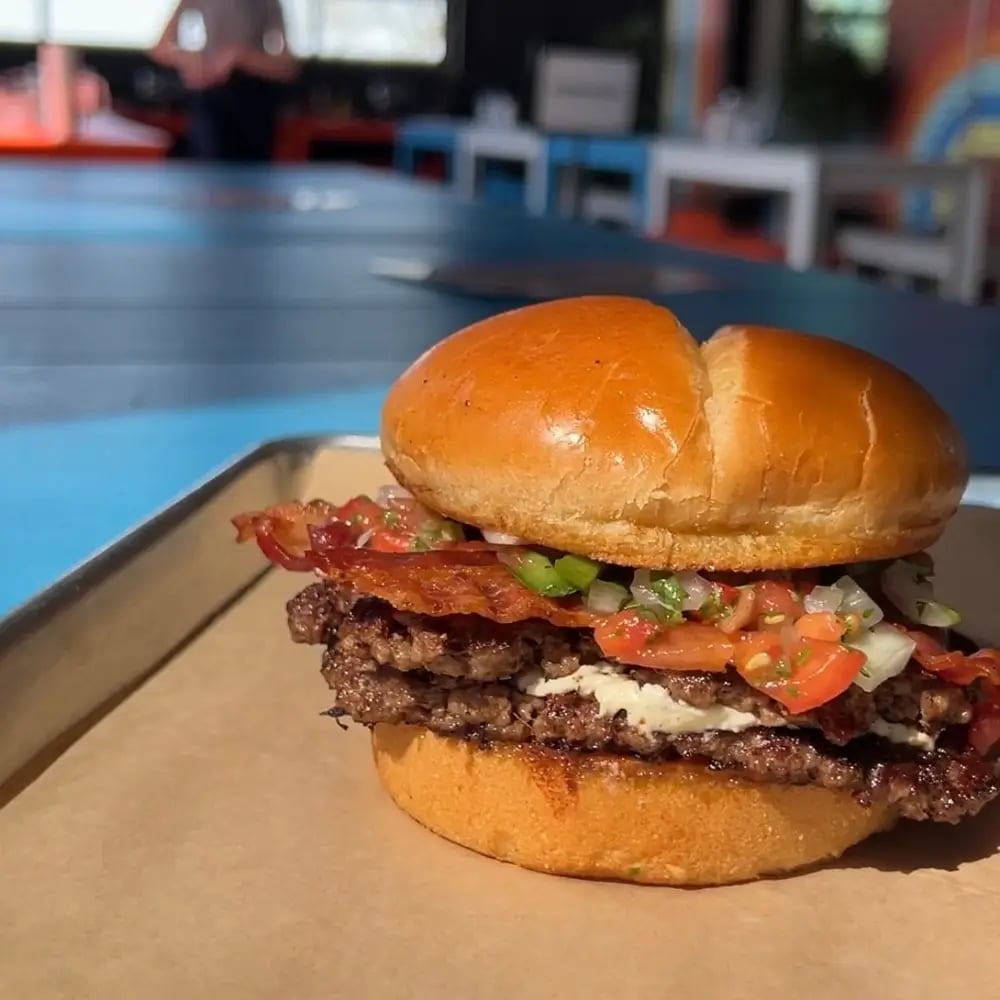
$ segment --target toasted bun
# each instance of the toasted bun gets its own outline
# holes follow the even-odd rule
[[[384,458],[396,478],[426,504],[458,520],[525,538],[534,543],[631,566],[748,570],[829,564],[894,557],[927,547],[939,537],[960,500],[967,480],[965,451],[957,429],[926,392],[901,372],[862,351],[836,341],[772,328],[733,326],[722,329],[700,348],[669,310],[629,297],[583,297],[553,301],[500,314],[456,333],[426,352],[399,379],[386,398],[381,433]]]
[[[649,763],[627,758],[555,751],[523,746],[487,747],[413,727],[378,725],[372,734],[375,764],[384,787],[402,810],[440,836],[490,857],[551,874],[673,885],[719,885],[795,870],[837,857],[872,833],[891,827],[895,817],[889,808],[861,808],[848,792],[803,786],[752,783],[689,763]]]

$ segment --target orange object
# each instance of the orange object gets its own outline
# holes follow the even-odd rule
[[[158,161],[164,159],[167,151],[165,147],[147,144],[105,142],[79,137],[75,137],[63,142],[56,142],[39,129],[16,134],[0,135],[0,157],[41,157],[65,159],[78,159],[144,161]]]
[[[699,249],[760,261],[782,262],[785,256],[784,247],[757,233],[731,229],[717,213],[708,210],[687,208],[673,212],[666,232],[661,238],[667,241]]]
[[[392,147],[395,140],[396,130],[393,123],[380,120],[333,116],[321,116],[304,114],[292,116],[279,122],[275,145],[275,162],[305,162],[309,160],[311,147],[314,142],[323,142]]]
[[[279,121],[275,138],[274,161],[281,163],[309,162],[313,142],[322,142],[391,147],[395,142],[396,129],[394,123],[380,120],[329,115],[293,114]],[[166,110],[119,106],[115,109],[121,114],[138,122],[163,129],[180,139],[186,133],[188,116],[183,110]]]

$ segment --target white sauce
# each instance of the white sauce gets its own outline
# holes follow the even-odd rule
[[[922,750],[929,751],[935,749],[935,741],[933,737],[917,728],[897,723],[892,723],[880,718],[873,722],[870,731],[875,734],[896,743],[904,744]]]
[[[574,673],[561,678],[545,679],[541,674],[519,681],[519,685],[526,693],[540,697],[573,692],[594,697],[598,703],[600,716],[613,716],[624,709],[629,725],[647,735],[654,732],[673,734],[719,730],[737,732],[762,725],[754,715],[722,706],[700,709],[673,699],[663,687],[654,683],[642,684],[618,673],[608,664],[583,665]]]
[[[624,710],[628,724],[647,736],[653,733],[674,734],[714,731],[740,732],[750,728],[767,725],[752,714],[717,705],[703,710],[672,698],[665,688],[654,683],[641,683],[619,673],[608,663],[584,664],[572,674],[559,678],[547,679],[538,671],[518,679],[518,685],[522,691],[536,697],[573,693],[594,697],[598,704],[600,716],[613,716]],[[933,750],[935,743],[932,737],[916,728],[877,719],[870,728],[872,733],[895,743],[905,744],[923,750]]]

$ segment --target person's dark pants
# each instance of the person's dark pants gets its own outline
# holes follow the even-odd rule
[[[188,139],[190,153],[193,158],[201,160],[237,162],[268,162],[272,157],[280,98],[280,87],[274,82],[236,72],[226,83],[191,95],[191,120]]]

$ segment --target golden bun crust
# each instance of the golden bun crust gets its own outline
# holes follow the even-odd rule
[[[597,296],[551,301],[500,314],[461,330],[424,353],[395,383],[384,404],[381,432],[383,455],[395,478],[426,504],[456,519],[548,546],[630,566],[748,570],[818,565],[894,557],[927,547],[939,537],[959,502],[968,478],[964,445],[955,426],[929,395],[908,376],[869,354],[838,341],[769,327],[728,326],[699,347],[671,311],[640,299]]]
[[[721,885],[792,871],[838,857],[849,847],[892,825],[896,816],[888,808],[863,809],[848,793],[809,786],[758,784],[687,763],[651,763],[609,756],[577,754],[516,745],[485,747],[416,727],[377,725],[373,732],[373,756],[382,784],[399,808],[436,834],[489,857],[550,874],[666,885]]]

